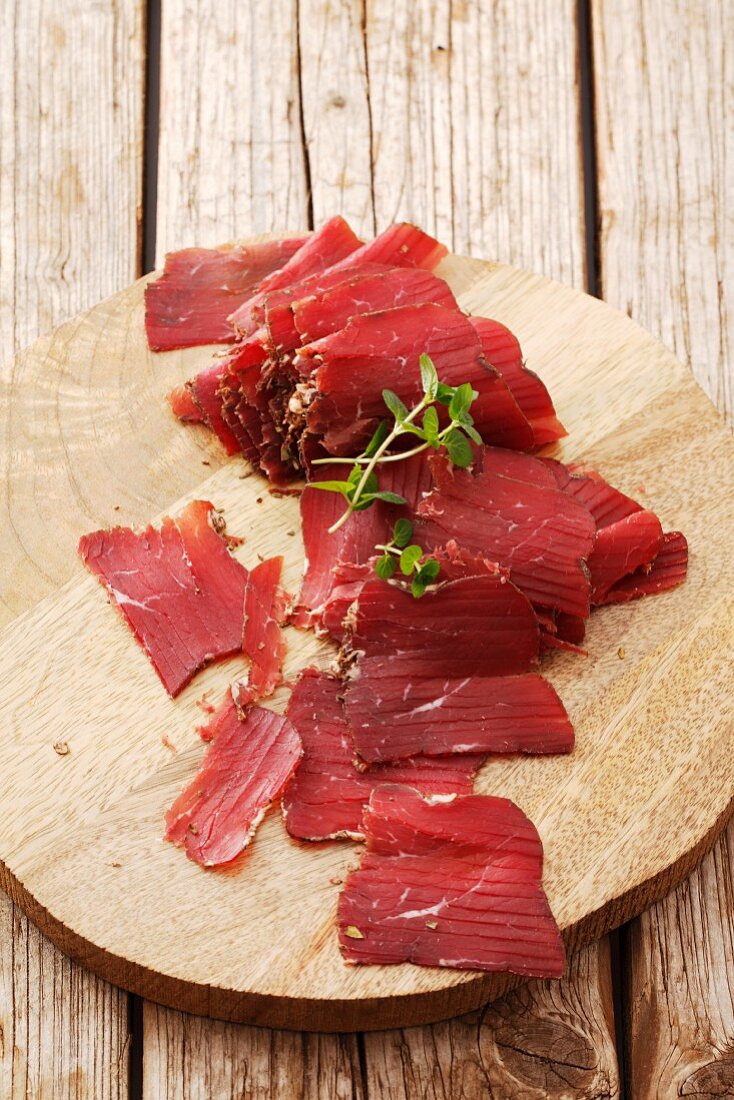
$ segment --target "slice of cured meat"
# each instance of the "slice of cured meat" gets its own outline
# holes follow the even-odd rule
[[[479,394],[471,408],[477,430],[486,441],[521,450],[534,446],[531,427],[498,372],[485,362],[476,333],[467,318],[459,311],[428,303],[375,312],[355,317],[342,329],[300,349],[298,358],[314,360],[314,368],[309,381],[300,385],[298,401],[292,399],[290,411],[296,422],[301,418],[308,431],[320,438],[327,452],[341,456],[359,453],[386,412],[381,391],[392,388],[410,408],[423,397],[418,358],[425,352],[432,357],[441,381],[451,386],[469,382]]]
[[[435,488],[418,506],[417,513],[425,521],[416,532],[417,541],[429,548],[443,545],[452,538],[469,551],[497,561],[532,603],[585,618],[589,615],[590,585],[585,564],[593,548],[596,526],[588,509],[559,489],[519,480],[486,470],[472,472],[452,467],[438,456],[432,463]]]
[[[312,275],[321,272],[355,252],[360,246],[359,240],[343,218],[337,216],[309,235],[300,247],[284,265],[259,284],[257,292],[240,305],[229,317],[229,322],[235,330],[246,335],[261,325],[262,317],[258,312],[267,294],[299,282]]]
[[[280,626],[286,621],[289,605],[289,597],[280,585],[283,561],[283,557],[274,557],[264,561],[249,572],[245,586],[243,652],[251,661],[246,681],[236,685],[233,693],[239,707],[243,708],[256,700],[271,695],[282,679],[282,666],[286,651],[286,642]]]
[[[368,561],[375,553],[375,545],[386,541],[397,518],[406,512],[399,507],[379,502],[366,510],[354,513],[346,524],[331,536],[328,530],[345,509],[344,501],[341,495],[307,487],[300,498],[300,505],[305,554],[304,577],[293,620],[298,627],[318,626],[325,606],[337,582],[333,571],[336,566],[359,565]],[[407,500],[407,514],[412,514],[431,485],[431,472],[424,455],[420,454],[396,463],[385,464],[379,471],[380,489],[398,494]],[[350,466],[335,465],[315,468],[316,478],[343,479],[348,475]]]
[[[247,570],[229,553],[221,519],[210,502],[198,500],[187,505],[177,517],[164,517],[159,527],[148,526],[141,534],[124,527],[98,531],[81,537],[78,548],[82,561],[105,587],[145,651],[169,694],[175,697],[205,664],[241,650],[243,630],[243,607]]]
[[[499,322],[485,318],[469,317],[470,321],[478,334],[486,360],[500,373],[522,411],[532,425],[536,448],[567,435],[566,430],[558,419],[554,405],[546,386],[538,376],[524,365],[520,346],[514,334]]]
[[[681,532],[668,532],[663,535],[662,544],[657,556],[649,565],[643,566],[616,582],[606,593],[600,602],[604,604],[622,603],[648,595],[664,592],[676,587],[684,582],[687,574],[688,552],[687,540]]]
[[[510,972],[529,977],[561,977],[566,962],[562,940],[542,887],[543,848],[536,829],[519,808],[507,799],[475,795],[445,799],[426,799],[408,787],[386,786],[376,788],[365,812],[364,827],[367,843],[359,869],[351,873],[340,897],[338,906],[339,944],[347,963],[397,964],[409,961],[421,965]]]
[[[167,396],[171,408],[175,415],[181,420],[187,422],[201,422],[205,419],[201,410],[194,400],[187,385],[185,384],[171,390]]]
[[[292,836],[309,840],[321,840],[348,837],[361,840],[363,809],[373,789],[381,783],[404,783],[427,794],[471,793],[474,775],[483,760],[481,756],[433,758],[417,757],[398,765],[377,766],[366,771],[358,771],[353,762],[354,750],[339,695],[343,687],[340,681],[312,668],[303,671],[289,701],[287,715],[302,740],[304,754],[283,799],[283,813],[287,830]]]
[[[547,754],[571,752],[574,742],[573,726],[554,688],[538,674],[473,677],[421,676],[417,660],[412,676],[406,660],[374,657],[360,659],[354,679],[348,681],[345,696],[346,714],[359,757],[368,762],[396,761],[419,754],[438,755],[449,753],[522,753]]]
[[[186,851],[188,857],[203,866],[210,867],[230,862],[246,848],[270,804],[281,793],[294,771],[302,752],[300,740],[289,719],[263,708],[252,706],[241,719],[234,702],[230,701],[225,716],[220,717],[216,732],[200,768],[190,784],[184,789],[166,814],[166,838]]]
[[[237,245],[216,249],[191,248],[167,254],[163,274],[147,285],[145,293],[146,325],[149,346],[152,350],[161,351],[206,344],[232,342],[235,333],[226,319],[238,305],[249,296],[261,281],[286,263],[304,243],[304,237],[243,246]]]
[[[447,254],[447,248],[420,228],[410,223],[394,223],[372,240],[362,245],[346,260],[342,260],[338,266],[344,267],[368,262],[405,267],[417,267],[432,271]]]

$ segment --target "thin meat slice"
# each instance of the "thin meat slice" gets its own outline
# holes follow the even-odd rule
[[[585,564],[593,548],[596,526],[588,509],[560,490],[483,470],[475,473],[451,467],[438,456],[432,463],[434,490],[418,505],[417,513],[424,521],[416,533],[418,542],[430,549],[454,539],[467,550],[498,562],[532,603],[587,618],[590,606],[590,584]]]
[[[201,410],[194,400],[188,386],[184,384],[171,390],[167,396],[171,408],[177,418],[185,422],[203,422],[205,419]]]
[[[566,430],[558,418],[553,402],[545,385],[539,377],[525,366],[518,340],[511,331],[497,321],[478,317],[469,317],[479,337],[485,358],[500,373],[515,399],[532,426],[536,448],[567,435]]]
[[[605,604],[622,603],[648,595],[655,594],[670,590],[682,584],[686,580],[688,559],[688,545],[685,536],[679,531],[664,533],[661,547],[654,561],[617,581],[605,594],[600,603]]]
[[[309,235],[300,247],[281,268],[260,283],[257,292],[240,305],[228,318],[230,324],[237,332],[246,335],[255,330],[262,323],[262,316],[258,312],[267,295],[322,271],[352,254],[359,248],[360,242],[344,219],[337,216]]]
[[[295,423],[319,438],[327,451],[338,456],[356,454],[368,441],[385,412],[382,390],[393,389],[410,408],[423,397],[418,358],[425,352],[432,357],[441,381],[451,386],[470,382],[479,395],[471,406],[476,428],[486,441],[525,451],[533,446],[533,431],[498,372],[485,362],[476,333],[466,317],[458,311],[425,302],[353,317],[343,329],[299,349],[299,359],[313,359],[313,371],[308,381],[301,384],[288,409]],[[441,411],[443,421],[447,411]]]
[[[431,795],[471,792],[474,775],[483,760],[481,756],[438,758],[415,757],[403,764],[379,766],[366,771],[358,771],[353,762],[354,750],[339,695],[342,689],[341,681],[310,667],[303,671],[290,699],[287,714],[302,741],[304,754],[283,799],[283,814],[287,830],[292,836],[312,841],[343,838],[362,839],[362,811],[375,787],[385,782],[406,784]]]
[[[337,265],[342,267],[369,262],[404,267],[417,267],[432,271],[447,254],[448,249],[434,238],[418,227],[410,223],[403,222],[391,225],[371,241],[365,243],[352,254],[348,260],[343,260]]]
[[[400,760],[422,754],[439,757],[448,753],[520,753],[547,754],[571,752],[574,742],[573,728],[560,699],[551,685],[537,674],[473,677],[422,676],[418,658],[411,670],[405,659],[373,657],[360,659],[354,679],[348,681],[345,697],[346,714],[358,754],[364,760],[371,763]]]
[[[234,702],[230,701],[224,716],[220,717],[216,732],[200,768],[193,780],[182,792],[165,815],[167,840],[185,849],[189,858],[205,867],[216,866],[230,862],[246,848],[270,804],[280,795],[294,771],[302,752],[300,740],[289,719],[263,708],[252,706],[241,719]]]
[[[286,642],[281,627],[286,620],[289,608],[289,599],[281,584],[283,557],[273,557],[262,562],[249,572],[246,583],[244,601],[244,629],[242,649],[251,662],[246,681],[236,685],[233,693],[239,707],[244,708],[256,700],[271,695],[282,679],[282,667],[286,652]]]
[[[301,628],[320,627],[321,617],[337,583],[334,571],[335,567],[364,564],[374,555],[376,544],[385,542],[391,535],[393,525],[398,517],[405,514],[412,515],[431,486],[431,472],[424,455],[420,454],[396,463],[385,464],[379,471],[379,489],[399,494],[407,501],[407,509],[379,502],[364,511],[355,512],[339,531],[330,536],[328,530],[344,511],[344,499],[338,494],[306,487],[300,499],[301,519],[305,553],[304,577],[293,620]],[[313,479],[344,479],[351,468],[347,465],[335,464],[314,469]]]
[[[250,296],[261,281],[286,263],[304,243],[304,237],[246,245],[236,245],[213,249],[191,248],[167,254],[163,274],[147,285],[145,295],[146,316],[145,320],[149,346],[152,350],[161,351],[206,344],[232,342],[235,333],[226,318],[244,299]]]
[[[561,977],[566,959],[562,939],[542,887],[543,848],[536,829],[518,807],[507,799],[475,795],[427,800],[411,788],[385,785],[374,790],[363,818],[367,845],[359,869],[350,874],[338,903],[339,946],[347,963],[397,964],[411,961],[419,965],[512,972],[527,977]]]
[[[159,527],[148,526],[141,534],[124,527],[98,531],[81,537],[78,549],[82,560],[106,588],[150,660],[169,694],[175,697],[200,669],[210,662],[238,652],[242,646],[244,594],[248,571],[230,555],[221,518],[209,501],[198,500],[189,503],[177,517],[164,517]]]
[[[559,488],[585,506],[593,516],[598,529],[611,525],[635,513],[643,510],[640,504],[611,485],[596,471],[577,464],[564,464],[555,460],[546,458],[541,460],[554,477]]]

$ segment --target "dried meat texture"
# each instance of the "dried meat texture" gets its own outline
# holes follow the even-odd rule
[[[539,377],[525,366],[519,343],[513,333],[499,322],[485,318],[471,317],[470,320],[479,337],[485,358],[502,376],[510,391],[533,428],[535,446],[540,447],[568,434],[558,418],[553,402],[545,385]]]
[[[362,839],[362,811],[374,788],[384,782],[406,784],[429,795],[471,792],[474,775],[481,763],[482,756],[436,758],[416,757],[402,764],[378,766],[367,771],[358,771],[353,762],[354,750],[339,695],[342,689],[340,681],[315,669],[306,669],[302,673],[290,699],[287,714],[302,741],[304,754],[283,799],[283,813],[287,830],[292,836],[312,841],[342,838]]]
[[[232,342],[235,333],[226,319],[240,303],[251,295],[261,281],[283,266],[303,245],[304,237],[242,246],[238,245],[217,249],[191,248],[167,254],[163,274],[147,285],[145,295],[147,337],[151,350],[161,351],[207,344]]]
[[[433,756],[455,753],[505,754],[510,753],[550,754],[571,752],[574,742],[573,728],[564,707],[553,687],[537,674],[505,676],[423,677],[417,660],[411,674],[409,663],[402,659],[373,657],[359,660],[354,679],[349,679],[345,694],[346,714],[359,757],[371,763],[400,760],[422,754]]]
[[[293,418],[321,440],[328,453],[346,456],[360,452],[385,414],[382,392],[386,388],[393,389],[410,408],[423,397],[418,357],[425,352],[432,357],[441,381],[454,387],[469,381],[478,393],[471,410],[477,430],[486,441],[525,451],[534,445],[532,429],[498,372],[485,362],[476,332],[461,312],[427,303],[355,316],[343,329],[299,349],[300,359],[312,359],[314,368],[308,381],[301,384],[289,408]],[[447,412],[442,409],[439,416],[446,422]]]
[[[601,602],[607,604],[622,603],[648,595],[656,594],[673,589],[683,583],[687,577],[688,554],[687,541],[683,533],[677,531],[664,533],[661,547],[656,558],[649,565],[638,568],[635,572],[624,577],[615,583],[606,593]]]
[[[566,960],[562,940],[542,887],[543,847],[535,827],[516,805],[503,798],[475,795],[430,801],[408,787],[386,786],[376,788],[365,811],[364,828],[367,844],[359,868],[349,875],[338,904],[339,944],[347,963],[397,964],[410,961],[419,965],[512,972],[527,977],[561,977]]]
[[[175,697],[201,668],[212,661],[240,651],[243,632],[243,607],[247,570],[230,555],[219,516],[210,502],[198,500],[187,505],[177,517],[164,517],[159,528],[148,526],[141,534],[124,527],[98,531],[80,538],[78,554],[105,587],[145,651],[169,694]]]
[[[184,384],[171,390],[167,396],[169,404],[176,417],[185,422],[203,422],[205,419],[201,410],[194,400],[188,385]]]
[[[371,241],[367,242],[351,254],[348,261],[341,261],[340,267],[367,262],[406,267],[417,267],[432,271],[447,254],[448,249],[434,238],[418,227],[410,223],[403,222],[391,225]]]
[[[389,538],[396,519],[402,515],[412,515],[432,484],[430,469],[422,453],[400,462],[383,465],[379,473],[380,490],[395,492],[407,501],[406,508],[378,503],[363,511],[356,512],[335,534],[329,534],[328,530],[344,511],[344,501],[341,495],[307,487],[301,497],[300,506],[305,555],[304,577],[293,620],[298,627],[318,626],[325,606],[335,587],[334,567],[363,564],[373,556],[375,545]],[[342,479],[349,473],[350,466],[335,465],[327,467],[329,478]],[[324,467],[318,467],[316,477],[324,477]]]
[[[244,335],[251,334],[262,322],[262,315],[259,311],[267,295],[320,272],[351,255],[359,248],[360,242],[343,218],[337,216],[309,235],[298,249],[282,267],[260,283],[257,292],[240,305],[229,317],[229,322],[235,330]]]
[[[237,685],[233,693],[239,707],[243,708],[257,700],[271,695],[282,679],[282,667],[286,652],[286,642],[281,628],[287,617],[289,609],[289,599],[281,584],[283,557],[274,557],[264,561],[250,571],[246,581],[244,601],[244,629],[242,649],[251,662],[246,681]]]
[[[225,716],[221,720],[202,764],[191,783],[185,788],[165,815],[167,840],[185,849],[189,858],[207,868],[229,863],[246,848],[270,804],[280,795],[293,773],[302,754],[300,739],[288,719],[264,708],[251,707],[242,719],[231,700]]]
[[[427,548],[445,545],[449,539],[454,539],[465,549],[498,562],[532,603],[585,618],[590,614],[590,585],[586,564],[594,544],[596,525],[588,509],[559,489],[482,469],[475,472],[453,468],[438,456],[432,463],[435,487],[416,509],[423,522],[416,532],[416,539]]]

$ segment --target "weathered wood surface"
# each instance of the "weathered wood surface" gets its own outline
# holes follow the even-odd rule
[[[723,0],[708,0],[694,4],[656,0],[609,5],[597,0],[593,12],[601,232],[601,278],[605,297],[659,335],[690,368],[721,410],[734,416],[734,285],[730,274],[734,256],[734,221],[731,210],[731,152],[734,145],[734,8]],[[734,829],[730,828],[712,853],[686,883],[634,923],[629,930],[624,1024],[627,1035],[630,1095],[645,1100],[660,1096],[721,1096],[734,1094]]]
[[[340,211],[365,235],[396,217],[409,217],[440,233],[456,251],[491,256],[584,287],[584,248],[575,11],[573,2],[451,4],[373,3],[300,0],[298,41],[301,99],[293,105],[292,53],[284,60],[285,85],[271,54],[256,47],[249,63],[242,45],[253,38],[246,5],[219,3],[216,25],[207,0],[168,0],[163,10],[161,93],[162,136],[159,163],[157,258],[168,249],[195,242],[209,243],[281,225],[304,225],[309,181],[314,223]],[[580,952],[564,989],[566,1020],[578,1037],[577,1061],[598,1065],[598,1080],[609,1082],[609,1096],[617,1094],[608,949],[594,945]],[[265,138],[258,151],[260,208],[251,199],[247,170],[237,167],[253,155],[256,126],[241,123],[247,97],[231,92],[238,67],[249,64],[257,72],[274,72],[281,112],[274,108],[276,142]],[[160,1008],[145,1008],[146,1068],[149,1043],[168,1067],[167,1085],[174,1089],[175,1074],[191,1073],[171,1051],[208,1048],[205,1029],[195,1018]],[[530,1063],[553,1066],[546,1042],[546,1021],[556,1019],[557,988],[537,982],[527,1003],[513,1000],[508,1020],[515,1021]],[[271,1033],[234,1025],[217,1025],[210,1042],[213,1062],[226,1034],[233,1051],[270,1050]],[[402,1050],[418,1080],[441,1074],[432,1027],[414,1031],[424,1039]],[[458,1064],[475,1052],[475,1029],[460,1022],[440,1025]],[[297,45],[289,5],[282,0],[270,6],[273,23],[284,30],[268,51]],[[379,1064],[381,1044],[392,1050],[392,1035],[370,1035],[366,1066]],[[200,57],[212,79],[191,82],[185,58]],[[508,1073],[503,1086],[500,1068],[495,1070],[497,1096],[516,1087],[515,1075]],[[281,188],[283,163],[292,165],[294,176]],[[448,1082],[435,1094],[453,1097],[454,1084]],[[597,1095],[593,1081],[576,1095]],[[272,88],[255,88],[258,96],[274,94]],[[566,1085],[559,1084],[552,1096],[566,1095]]]
[[[133,0],[123,5],[101,0],[91,6],[78,0],[50,3],[45,0],[11,1],[0,6],[0,354],[4,381],[8,379],[11,355],[70,316],[126,285],[139,274],[139,233],[142,192],[144,3]],[[5,895],[0,895],[0,1095],[8,1100],[32,1097],[36,1100],[111,1100],[128,1096],[128,997],[68,960],[39,933]],[[66,579],[72,563],[42,578],[38,590],[10,609],[0,602],[0,621],[5,621]],[[2,435],[7,438],[9,409],[1,402]]]

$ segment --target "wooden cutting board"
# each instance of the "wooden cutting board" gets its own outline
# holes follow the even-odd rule
[[[511,977],[414,967],[348,967],[341,962],[333,926],[339,882],[360,851],[353,843],[302,844],[288,839],[278,813],[270,812],[249,852],[227,871],[204,872],[162,839],[164,810],[193,773],[204,751],[196,732],[202,692],[217,702],[242,666],[238,659],[206,670],[175,702],[168,699],[146,659],[96,581],[85,573],[74,552],[78,535],[104,524],[141,523],[193,496],[206,497],[224,510],[230,532],[247,538],[236,554],[249,566],[261,555],[285,554],[287,584],[297,590],[303,562],[297,499],[273,495],[239,458],[225,462],[217,443],[202,429],[178,425],[163,399],[167,390],[209,361],[206,348],[154,356],[145,347],[142,281],[42,339],[8,366],[3,376],[2,614],[7,623],[0,634],[0,717],[3,733],[0,850],[2,884],[55,943],[97,973],[148,998],[199,1013],[281,1027],[317,1030],[369,1029],[427,1022],[474,1008],[509,988]],[[594,612],[588,633],[588,658],[556,653],[544,666],[569,709],[578,733],[572,757],[490,760],[476,789],[514,798],[537,824],[545,845],[545,888],[571,951],[631,917],[673,887],[709,848],[729,815],[732,793],[733,645],[734,443],[720,416],[669,352],[625,316],[574,290],[510,267],[451,257],[441,268],[467,310],[499,318],[518,333],[529,365],[544,377],[570,434],[557,454],[592,463],[616,485],[656,510],[666,528],[683,528],[691,542],[690,577],[685,587],[665,595]],[[288,671],[332,658],[328,646],[291,630]]]

